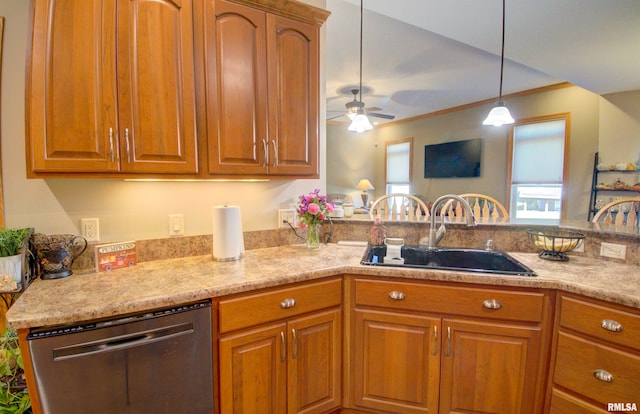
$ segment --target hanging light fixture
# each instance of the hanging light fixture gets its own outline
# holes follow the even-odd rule
[[[360,67],[359,80],[360,84],[359,93],[359,103],[358,108],[348,128],[349,131],[354,131],[359,133],[373,129],[373,127],[364,111],[364,105],[362,102],[362,61],[363,39],[363,0],[361,0],[360,15]]]
[[[511,124],[515,122],[508,109],[504,104],[502,97],[503,71],[504,65],[504,55],[505,33],[505,0],[503,0],[502,9],[502,43],[501,58],[500,77],[499,98],[497,103],[491,110],[487,117],[483,122],[483,125],[501,126],[505,124]]]

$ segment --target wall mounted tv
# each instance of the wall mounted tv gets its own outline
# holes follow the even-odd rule
[[[480,177],[482,139],[479,138],[466,140],[429,145],[425,145],[425,153],[424,178],[437,178]]]

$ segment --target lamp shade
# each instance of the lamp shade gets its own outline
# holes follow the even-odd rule
[[[348,128],[349,131],[354,131],[358,133],[371,130],[373,129],[373,127],[369,120],[362,110],[358,110],[357,115],[353,119],[351,123]]]
[[[375,189],[371,182],[367,179],[361,179],[358,183],[356,187],[356,189],[364,191],[368,190],[372,190]]]
[[[507,124],[511,124],[515,122],[509,111],[506,107],[503,102],[499,102],[496,106],[493,107],[487,117],[483,122],[483,125],[501,126]]]

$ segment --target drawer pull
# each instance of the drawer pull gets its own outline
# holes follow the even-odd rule
[[[498,300],[494,299],[487,299],[482,302],[483,307],[487,308],[488,309],[499,309],[503,306],[502,305]]]
[[[607,383],[613,382],[614,378],[612,374],[611,374],[605,370],[599,369],[597,369],[593,371],[593,373],[594,377],[599,380],[605,382],[609,382]]]
[[[404,300],[406,297],[405,293],[404,293],[400,291],[393,291],[388,294],[388,296],[393,300],[398,300],[396,301]]]
[[[280,332],[281,342],[281,362],[286,362],[286,355],[287,351],[286,348],[286,344],[285,335],[283,331]]]
[[[623,331],[623,326],[618,322],[614,320],[606,319],[601,321],[601,327],[609,331],[615,332],[619,332]]]
[[[285,298],[285,299],[281,301],[280,306],[282,309],[286,309],[291,308],[295,306],[296,302],[294,298]]]

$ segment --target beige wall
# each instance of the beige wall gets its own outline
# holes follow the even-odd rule
[[[126,182],[119,180],[91,179],[26,179],[24,103],[25,67],[28,29],[27,25],[29,0],[0,0],[0,15],[5,16],[4,51],[2,74],[2,163],[6,227],[31,226],[43,233],[79,233],[79,219],[85,217],[99,217],[102,242],[129,239],[144,239],[168,236],[168,214],[184,213],[186,235],[191,235],[212,233],[211,206],[228,203],[240,206],[245,230],[277,228],[277,208],[288,208],[297,203],[297,196],[317,188],[325,189],[325,135],[323,117],[321,121],[321,149],[320,154],[321,180],[291,180],[263,182]],[[325,0],[309,0],[304,1],[318,7],[325,7]],[[324,114],[324,88],[321,88],[321,113]],[[324,85],[324,69],[321,73],[321,85]],[[320,45],[324,49],[324,39]]]
[[[384,195],[384,141],[410,137],[414,137],[413,192],[424,195],[431,201],[445,193],[479,192],[489,194],[504,202],[506,198],[506,183],[508,127],[483,126],[482,121],[492,105],[484,105],[411,122],[379,128],[361,137],[346,132],[346,125],[330,125],[327,129],[327,152],[330,158],[344,160],[342,170],[338,162],[333,166],[327,177],[328,192],[345,192],[346,182],[337,181],[335,177],[356,177],[367,175],[373,178],[376,196]],[[569,87],[544,92],[538,94],[508,99],[506,103],[516,120],[567,112],[571,114],[571,124],[567,219],[586,220],[590,193],[594,152],[616,153],[606,157],[615,162],[622,157],[636,162],[640,156],[640,110],[637,105],[640,90],[601,97],[578,87]],[[484,138],[481,178],[423,179],[424,145],[471,138]],[[362,142],[362,151],[357,151],[355,142]]]

